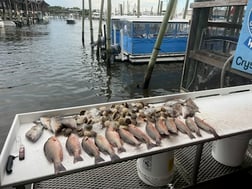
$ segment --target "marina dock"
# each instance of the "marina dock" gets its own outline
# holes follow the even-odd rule
[[[84,46],[84,38],[92,40],[93,36],[100,36],[99,30],[101,26],[99,20],[76,19],[74,24],[68,24],[60,18],[51,19],[47,25],[30,25],[39,21],[39,16],[34,12],[44,15],[49,5],[44,1],[24,1],[0,0],[1,15],[4,21],[13,21],[17,24],[21,20],[22,25],[31,26],[18,28],[12,27],[0,28],[0,120],[0,142],[1,148],[0,165],[0,188],[7,189],[11,187],[36,189],[63,188],[184,188],[188,189],[233,187],[250,188],[252,175],[252,127],[250,118],[252,110],[252,76],[249,72],[251,64],[243,70],[239,70],[232,66],[244,26],[243,20],[247,14],[246,6],[250,5],[247,0],[209,1],[196,1],[190,5],[192,15],[187,32],[188,43],[183,46],[183,60],[179,62],[166,60],[159,64],[154,61],[150,84],[147,88],[143,88],[144,72],[149,66],[145,64],[132,64],[128,60],[105,62],[96,59],[93,45],[88,42]],[[133,38],[150,41],[158,33],[155,22],[144,24],[146,28],[140,32],[141,38],[136,31],[143,26],[138,21],[134,26],[132,18],[122,20],[117,28],[104,26],[105,42],[118,43],[124,42],[123,50],[131,51],[123,54],[129,58],[141,62],[142,55],[138,58],[132,57],[135,52],[139,56],[139,51],[148,49],[149,54],[154,47],[141,48],[128,45]],[[66,144],[69,136],[69,132],[76,134],[81,145],[84,139],[91,139],[98,147],[97,136],[104,136],[113,150],[105,154],[103,149],[97,148],[103,160],[98,163],[82,146],[80,154],[84,161],[74,162]],[[146,175],[139,171],[139,160],[143,158],[145,168],[151,170],[154,155],[166,153],[171,151],[174,155],[170,164],[174,168],[169,181],[164,185],[156,185],[161,177]],[[60,161],[65,169],[57,171],[45,151],[45,144],[54,135],[62,146],[63,157]],[[119,151],[117,146],[110,141],[107,133],[112,131],[119,132],[121,127],[133,135],[140,144],[135,146],[124,141],[122,136],[118,134],[125,151]],[[169,135],[153,135],[150,125],[157,129],[157,120],[173,120],[178,133],[170,131]],[[200,136],[182,129],[179,120],[186,125],[187,118],[192,118],[200,130]],[[27,136],[27,131],[37,124],[44,127],[38,140],[32,142]],[[21,143],[25,148],[25,158],[22,160],[18,157],[9,162],[9,158],[17,155],[17,150]],[[143,140],[131,130],[134,125],[138,128],[149,138]],[[241,161],[234,165],[237,151],[245,151],[240,153]],[[220,145],[227,140],[232,144],[221,148]],[[106,29],[111,29],[111,37],[105,34]],[[41,118],[49,119],[49,126],[43,122]],[[237,142],[236,137],[241,137],[242,141]],[[252,39],[252,32],[246,40]],[[196,122],[197,115],[202,122]],[[230,157],[222,158],[230,153]],[[148,30],[148,35],[142,35]],[[73,126],[69,121],[74,121]]]

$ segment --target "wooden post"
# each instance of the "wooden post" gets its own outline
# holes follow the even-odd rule
[[[177,3],[177,0],[170,0],[168,4],[167,3],[166,13],[164,17],[158,34],[157,39],[154,46],[150,60],[148,64],[147,70],[145,74],[144,80],[143,89],[147,89],[148,88],[151,77],[152,72],[159,52],[163,37],[165,33],[169,19],[171,16],[171,12],[172,14],[173,7],[175,7]]]
[[[85,15],[84,4],[84,0],[82,0],[82,43],[83,47],[85,47],[84,36],[84,23]]]
[[[102,26],[103,12],[104,4],[104,0],[101,1],[100,14],[99,23],[98,34],[97,49],[96,54],[98,62],[100,59],[101,44],[102,30]]]
[[[138,0],[137,9],[137,16],[139,19],[140,15],[140,0]]]
[[[160,6],[159,15],[162,15],[163,3],[163,1],[161,1]]]
[[[28,0],[25,1],[26,5],[26,20],[28,26],[29,24],[29,15],[28,4]]]
[[[92,47],[93,49],[93,42],[94,44],[93,35],[93,30],[92,15],[92,5],[91,0],[89,0],[89,14],[90,28],[90,38]]]
[[[157,15],[160,15],[160,0],[158,2]]]
[[[186,19],[186,16],[189,3],[189,0],[187,0],[186,3],[183,15],[183,19]]]
[[[123,13],[123,6],[124,5],[120,4],[120,14],[122,17]]]
[[[9,6],[8,4],[9,10],[9,14],[10,20],[14,19],[12,17],[12,8],[11,1],[9,0]]]
[[[107,64],[110,64],[111,54],[111,0],[107,0],[107,33],[106,37],[107,35],[106,40],[106,60]]]

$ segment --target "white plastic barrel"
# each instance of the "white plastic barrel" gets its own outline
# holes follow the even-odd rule
[[[139,178],[146,184],[149,185],[158,187],[159,186],[163,186],[168,184],[172,181],[174,173],[174,152],[172,151],[168,151],[170,152],[166,152],[146,157],[140,158],[137,159],[137,170]]]
[[[251,137],[251,136],[250,132],[249,134],[245,133],[247,134],[243,134],[218,140],[213,142],[212,149],[212,155],[214,159],[220,163],[221,163],[228,166],[235,167],[240,165],[244,159],[246,151],[247,150],[249,141]]]

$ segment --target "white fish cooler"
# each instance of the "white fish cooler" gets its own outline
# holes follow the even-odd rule
[[[147,150],[146,144],[142,144],[138,148],[124,143],[126,152],[118,154],[120,158],[118,161],[112,162],[109,156],[102,154],[105,161],[98,164],[94,164],[94,158],[89,156],[82,151],[83,161],[73,164],[73,157],[68,155],[65,147],[66,137],[60,135],[58,138],[62,144],[64,157],[62,162],[67,170],[56,175],[54,172],[53,164],[49,163],[46,158],[43,151],[43,146],[46,141],[52,134],[47,131],[43,133],[40,139],[34,144],[29,141],[25,138],[25,133],[33,126],[33,122],[37,120],[42,116],[66,116],[79,114],[84,109],[98,108],[104,106],[110,106],[114,104],[141,102],[147,103],[152,106],[161,105],[169,100],[192,98],[199,108],[200,111],[199,116],[203,119],[215,129],[221,139],[228,137],[252,132],[251,116],[252,108],[252,85],[246,85],[242,86],[226,88],[168,95],[130,100],[82,106],[25,113],[17,114],[14,119],[0,156],[0,187],[7,186],[17,186],[29,184],[61,176],[91,169],[133,159],[144,158],[167,152],[173,151],[180,148],[216,140],[213,135],[203,131],[201,132],[202,136],[191,139],[186,135],[180,132],[177,136],[172,135],[161,140],[161,145]],[[9,155],[17,155],[16,140],[20,135],[22,143],[25,147],[25,159],[21,161],[17,158],[14,159],[13,166],[13,170],[11,174],[6,174],[5,166]],[[171,178],[175,167],[171,167],[171,169],[162,170],[149,173],[145,172],[154,178],[164,178],[165,182]],[[168,166],[171,156],[164,159],[160,165]],[[162,154],[158,159],[163,159]],[[142,171],[144,174],[144,170],[139,167]],[[159,184],[164,184],[159,181]]]

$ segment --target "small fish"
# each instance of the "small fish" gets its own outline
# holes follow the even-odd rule
[[[118,132],[114,130],[115,129],[111,126],[110,126],[106,128],[105,135],[107,139],[112,146],[117,147],[118,151],[118,153],[125,152],[126,152],[126,149],[123,147],[122,142],[121,140]]]
[[[40,116],[40,121],[41,123],[44,127],[45,128],[49,130],[51,130],[51,124],[50,126],[51,118],[46,116],[42,116],[41,118]]]
[[[77,128],[77,123],[75,119],[73,118],[64,118],[60,120],[60,121],[62,125],[63,126],[68,128],[75,129]]]
[[[191,139],[195,138],[195,137],[187,126],[184,122],[177,118],[175,118],[175,123],[179,131],[183,133],[188,135]]]
[[[119,128],[118,132],[123,141],[131,145],[136,146],[140,146],[141,144],[142,143],[138,141],[134,136],[134,135],[125,129],[123,128]]]
[[[100,153],[98,148],[95,144],[92,139],[88,137],[84,137],[82,141],[82,147],[85,152],[90,156],[94,156],[95,158],[95,164],[96,164],[100,162],[105,161],[100,155]]]
[[[30,129],[27,131],[25,135],[27,139],[31,141],[32,142],[36,142],[41,136],[43,132],[44,127],[40,124],[37,124],[35,125]]]
[[[66,143],[66,148],[69,154],[74,156],[73,164],[74,163],[75,163],[79,161],[83,161],[83,158],[81,156],[81,146],[79,141],[79,137],[76,134],[72,133],[68,136]]]
[[[155,125],[157,130],[159,131],[160,135],[164,135],[168,136],[170,135],[167,127],[165,122],[165,118],[162,116],[160,116],[157,120]]]
[[[188,127],[191,131],[197,133],[195,134],[200,137],[203,135],[201,135],[199,127],[197,125],[191,117],[187,117],[185,120],[185,122]]]
[[[184,104],[187,106],[191,107],[194,112],[199,112],[199,108],[191,98],[188,98],[185,102]]]
[[[194,116],[194,120],[198,127],[209,133],[213,134],[216,138],[219,138],[219,136],[216,132],[215,129],[203,120],[198,117],[199,116]]]
[[[49,138],[44,145],[44,153],[49,162],[52,162],[54,165],[55,174],[60,173],[58,172],[66,171],[66,168],[62,165],[63,157],[63,153],[62,146],[59,140],[54,136],[53,136]]]
[[[174,121],[174,118],[170,117],[167,117],[166,122],[165,122],[169,132],[174,133],[172,134],[177,134],[178,132],[176,125]]]
[[[60,131],[62,127],[62,125],[60,121],[60,118],[58,117],[51,117],[50,120],[50,127],[52,132],[56,134],[58,134]]]
[[[155,140],[156,144],[159,145],[161,144],[161,136],[156,128],[154,123],[149,120],[147,122],[146,128],[145,126],[147,134],[154,140]]]
[[[129,132],[133,134],[136,138],[142,142],[146,143],[147,147],[147,149],[151,149],[153,147],[157,146],[156,144],[152,143],[149,137],[140,129],[134,125],[133,124],[129,124],[128,127]]]
[[[182,108],[182,115],[185,120],[187,117],[193,117],[195,114],[195,110],[190,106],[184,105]]]
[[[119,156],[115,154],[115,152],[111,145],[105,137],[100,134],[97,134],[95,137],[95,143],[99,149],[100,151],[105,152],[109,154],[111,158],[111,161],[114,161],[120,159],[120,157]]]

